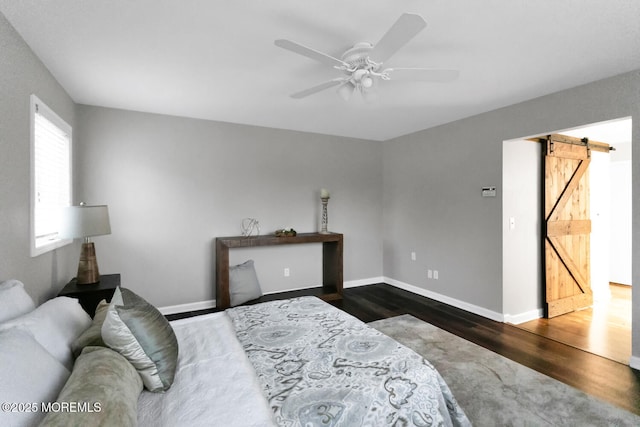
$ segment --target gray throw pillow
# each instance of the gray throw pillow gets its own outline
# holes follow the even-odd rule
[[[161,392],[166,390],[172,385],[177,365],[178,351],[178,343],[172,327],[163,315],[153,306],[145,300],[128,289],[118,287],[114,293],[101,330],[105,344],[125,357],[136,369],[140,375],[146,388],[153,392]]]
[[[57,399],[58,403],[78,406],[65,410],[48,412],[40,427],[95,426],[112,427],[137,426],[137,402],[143,387],[141,379],[134,367],[121,355],[108,348],[90,346],[85,348],[76,361],[72,373]]]
[[[262,296],[262,292],[256,274],[253,260],[249,260],[241,264],[229,267],[229,282],[230,302],[231,306],[235,306]]]

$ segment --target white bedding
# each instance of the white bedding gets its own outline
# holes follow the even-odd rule
[[[164,393],[152,393],[145,390],[140,396],[138,402],[138,426],[237,426],[258,427],[275,425],[269,405],[256,378],[254,370],[237,339],[230,319],[226,313],[219,312],[171,322],[177,338],[180,350],[175,381],[170,389]]]

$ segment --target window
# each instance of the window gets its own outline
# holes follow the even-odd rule
[[[60,239],[58,235],[61,208],[71,204],[72,196],[71,170],[72,128],[40,100],[35,95],[31,95],[31,234],[30,238],[31,256],[36,256],[67,244],[72,241]]]

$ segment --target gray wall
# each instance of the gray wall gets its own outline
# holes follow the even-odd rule
[[[4,17],[0,13],[0,281],[15,278],[24,282],[28,293],[39,303],[53,296],[74,275],[77,267],[76,248],[73,244],[31,259],[29,250],[30,202],[30,95],[35,94],[73,127],[75,123],[74,104],[71,99]]]
[[[542,314],[543,302],[542,237],[542,223],[541,216],[543,200],[542,182],[543,144],[520,139],[513,141],[506,141],[503,145],[503,173],[502,177],[503,217],[502,229],[503,237],[503,311],[506,321],[516,323],[538,317]],[[510,218],[514,218],[514,228],[510,227]]]
[[[502,153],[503,141],[629,116],[633,118],[633,144],[635,150],[640,140],[640,70],[589,84],[384,142],[384,272],[385,276],[500,313],[503,306],[502,231]],[[633,282],[640,284],[640,198],[634,189],[633,210]],[[640,293],[633,293],[633,354],[640,358]],[[483,199],[480,194],[481,186],[498,185],[498,196],[494,199]],[[640,156],[633,156],[633,188],[640,188]],[[437,268],[440,273],[440,280],[426,280],[426,268]],[[417,252],[417,262],[410,261],[410,251]]]
[[[497,312],[502,312],[502,299],[500,294],[501,258],[493,258],[501,249],[501,197],[500,193],[502,140],[491,141],[491,129],[486,127],[484,117],[479,116],[384,142],[384,276]],[[483,186],[498,186],[498,198],[483,198],[480,191]],[[439,280],[427,279],[427,269],[438,270]],[[410,254],[416,251],[416,261],[411,261]]]
[[[329,206],[329,229],[345,234],[344,277],[346,281],[382,277],[382,247],[380,233],[382,222],[382,146],[377,142],[127,111],[80,105],[77,111],[76,147],[80,174],[79,197],[88,203],[109,204],[112,234],[95,238],[101,274],[121,272],[123,284],[139,292],[156,305],[167,306],[211,300],[215,297],[214,251],[213,240],[216,236],[240,235],[243,217],[258,218],[263,233],[272,233],[276,228],[291,227],[300,232],[318,231],[319,227],[319,190],[324,187],[332,191]],[[319,245],[289,249],[272,248],[237,254],[232,250],[232,261],[256,258],[256,268],[266,292],[319,284],[320,259]],[[291,278],[283,278],[283,267],[291,268]]]

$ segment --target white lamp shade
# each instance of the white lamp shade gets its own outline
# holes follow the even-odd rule
[[[108,206],[104,205],[89,206],[85,205],[79,206],[71,206],[63,208],[61,228],[59,234],[59,238],[72,238],[87,237],[111,234],[108,210]]]

